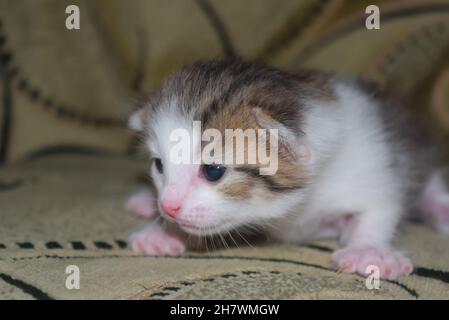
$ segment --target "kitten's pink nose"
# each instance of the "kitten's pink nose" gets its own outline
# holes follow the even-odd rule
[[[165,213],[171,217],[174,218],[178,215],[181,209],[181,203],[176,201],[163,201],[161,204],[161,206]]]

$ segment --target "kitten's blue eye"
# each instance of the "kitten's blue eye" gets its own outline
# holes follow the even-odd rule
[[[207,180],[212,182],[217,181],[222,177],[226,170],[226,167],[215,165],[204,165],[203,168],[203,173],[205,177]]]
[[[163,166],[162,162],[160,158],[155,158],[154,160],[157,171],[162,174],[163,172]]]

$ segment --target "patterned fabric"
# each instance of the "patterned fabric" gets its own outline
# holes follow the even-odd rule
[[[140,187],[140,174],[147,164],[121,158],[82,156],[52,156],[13,166],[6,170],[0,170],[0,181],[9,183],[9,188],[0,189],[0,299],[76,299],[80,298],[137,299],[319,299],[449,299],[449,263],[448,238],[424,226],[409,224],[401,228],[397,246],[409,254],[417,267],[412,275],[395,281],[381,281],[379,290],[367,290],[364,277],[337,273],[330,260],[330,252],[339,245],[333,242],[319,242],[306,246],[274,245],[234,248],[203,253],[191,252],[178,258],[144,257],[126,249],[126,236],[142,221],[123,211],[123,204],[127,194]],[[65,270],[68,265],[77,265],[80,271],[80,290],[68,290],[65,285],[67,276]]]
[[[186,1],[136,0],[131,2],[120,0],[27,0],[23,1],[0,0],[0,43],[3,85],[0,91],[2,101],[0,118],[2,139],[0,158],[11,162],[37,154],[53,151],[89,151],[119,153],[127,152],[133,139],[125,128],[126,118],[133,100],[159,86],[168,75],[179,67],[199,59],[239,56],[248,59],[257,59],[284,68],[311,67],[348,75],[356,75],[376,83],[387,93],[402,99],[411,109],[426,116],[438,137],[447,140],[449,129],[449,0],[376,1],[381,11],[381,30],[369,30],[365,28],[365,7],[373,1],[325,0],[256,0],[246,1],[194,0]],[[81,14],[81,30],[67,30],[65,26],[65,7],[70,4],[79,5]]]

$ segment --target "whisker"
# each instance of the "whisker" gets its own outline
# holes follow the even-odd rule
[[[233,237],[230,231],[227,232],[229,236],[236,246],[238,249],[239,247],[239,245],[238,244]]]
[[[214,251],[216,251],[216,247],[214,239],[214,236],[210,236],[211,241],[212,245],[213,252]]]
[[[204,239],[204,243],[206,248],[206,252],[209,253],[208,242],[207,236],[204,236],[203,239]]]
[[[224,237],[220,232],[219,234],[219,238],[220,236],[221,241],[226,249],[229,249],[229,247]]]
[[[237,229],[236,228],[236,232],[239,237],[250,247],[254,249],[254,246],[250,244],[240,231]]]

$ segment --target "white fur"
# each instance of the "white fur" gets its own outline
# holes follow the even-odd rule
[[[284,241],[303,242],[318,234],[319,222],[327,216],[347,214],[355,214],[357,222],[352,233],[346,241],[351,245],[370,245],[385,246],[390,242],[402,213],[403,201],[402,188],[404,182],[389,167],[391,153],[384,135],[384,131],[375,103],[355,88],[337,83],[334,88],[338,96],[338,103],[329,103],[309,102],[315,104],[306,115],[304,131],[316,160],[311,167],[311,184],[308,189],[305,201],[301,206],[299,214],[293,224],[289,221],[284,226],[290,226],[279,235]]]

